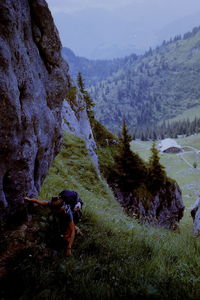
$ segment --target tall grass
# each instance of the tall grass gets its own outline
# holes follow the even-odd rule
[[[191,228],[186,227],[178,233],[167,230],[139,225],[135,220],[130,218],[125,215],[105,182],[99,178],[88,156],[83,141],[72,135],[66,135],[62,151],[56,159],[45,181],[40,195],[40,199],[49,199],[53,194],[57,194],[64,188],[77,190],[84,202],[83,217],[80,227],[84,233],[83,237],[76,237],[72,256],[67,259],[62,251],[40,259],[41,249],[37,250],[33,247],[28,248],[13,259],[8,266],[10,273],[4,284],[0,298],[5,299],[5,295],[13,296],[11,289],[4,288],[12,282],[12,286],[18,298],[23,299],[132,299],[199,299],[200,295],[200,241],[192,236]]]

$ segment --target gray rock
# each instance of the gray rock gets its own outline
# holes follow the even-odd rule
[[[195,236],[199,236],[200,234],[200,199],[198,198],[192,206],[191,208],[190,206],[191,211],[191,215],[193,219],[194,225],[193,229],[193,233]]]
[[[72,107],[66,100],[63,102],[62,115],[62,127],[64,131],[74,134],[78,136],[83,139],[84,139],[88,153],[96,169],[98,174],[100,174],[99,166],[98,161],[98,157],[95,151],[96,149],[96,145],[90,123],[87,114],[84,101],[82,96],[80,92],[76,97],[76,99],[77,107]]]
[[[1,99],[0,114],[0,191],[1,216],[6,206],[10,212],[20,210],[25,195],[32,196],[37,196],[39,190],[42,183],[55,156],[59,151],[62,139],[61,118],[61,110],[63,100],[69,86],[68,67],[61,56],[61,44],[59,38],[58,33],[47,5],[44,0],[4,0],[0,2],[0,95]]]
[[[174,229],[177,227],[178,223],[183,216],[184,206],[182,198],[182,194],[180,189],[177,183],[171,182],[166,182],[158,192],[153,196],[148,192],[149,196],[136,196],[131,193],[123,193],[118,190],[114,189],[115,194],[121,204],[126,210],[128,209],[130,215],[135,216],[141,223],[145,224],[149,224],[155,226],[159,226],[168,229]]]

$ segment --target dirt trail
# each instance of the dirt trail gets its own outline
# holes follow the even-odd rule
[[[184,151],[177,154],[177,156],[179,156],[189,167],[194,168],[194,166],[189,162],[188,161],[184,156],[185,154],[192,153],[196,154],[196,157],[198,154],[200,159],[200,150],[190,146],[184,146],[183,149],[190,149],[190,151]],[[195,168],[196,170],[200,170],[200,168]]]

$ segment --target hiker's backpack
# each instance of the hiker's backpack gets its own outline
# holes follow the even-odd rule
[[[79,196],[77,192],[69,190],[63,190],[59,195],[63,200],[65,203],[66,204],[70,205],[71,209],[74,210],[74,208],[79,201],[81,204],[81,208],[83,204],[83,203]]]
[[[64,204],[70,205],[71,208],[73,213],[74,221],[76,223],[78,223],[80,221],[82,214],[82,212],[80,210],[76,211],[74,211],[74,208],[79,201],[82,209],[83,203],[83,202],[80,198],[77,192],[69,190],[63,190],[59,195],[63,200],[66,203]]]

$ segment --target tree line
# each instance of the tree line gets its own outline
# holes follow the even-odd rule
[[[134,191],[139,191],[141,195],[144,192],[149,193],[152,195],[156,194],[167,180],[167,176],[164,167],[160,163],[159,152],[156,147],[155,143],[152,144],[150,160],[146,163],[138,154],[133,152],[130,148],[130,142],[132,139],[131,135],[129,135],[125,120],[123,123],[121,134],[119,138],[119,142],[117,146],[117,152],[114,157],[114,162],[112,167],[110,167],[110,172],[107,179],[109,184],[120,189],[120,192],[130,193],[134,193]]]
[[[164,139],[168,137],[173,138],[178,138],[179,135],[188,136],[195,134],[200,133],[200,118],[194,117],[196,118],[192,121],[188,120],[190,119],[177,121],[169,122],[163,121],[161,125],[156,124],[151,126],[139,127],[134,128],[132,131],[132,138],[135,139],[139,139],[143,141]]]

